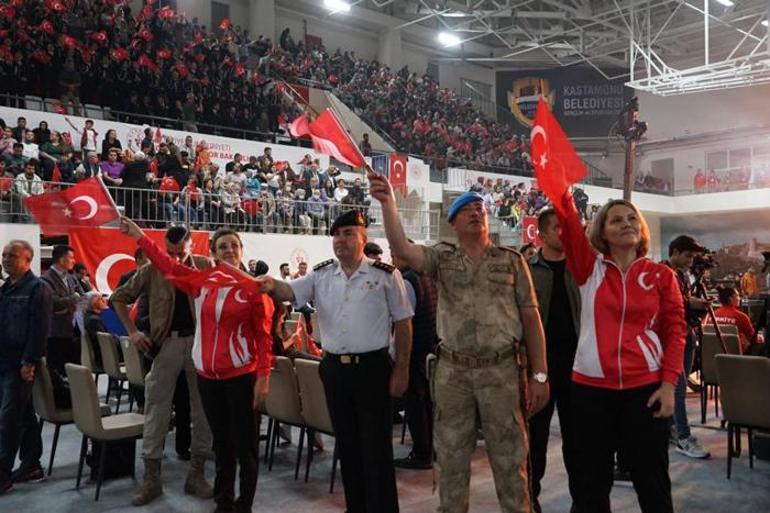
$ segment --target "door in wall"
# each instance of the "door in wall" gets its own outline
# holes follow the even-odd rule
[[[217,37],[221,37],[223,31],[219,28],[220,22],[224,19],[230,19],[230,8],[229,4],[219,3],[221,2],[211,1],[211,17],[212,23],[211,27],[214,31]]]

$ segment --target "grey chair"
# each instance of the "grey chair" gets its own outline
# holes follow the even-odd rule
[[[272,470],[275,450],[278,440],[280,424],[284,424],[300,428],[300,437],[295,468],[295,479],[298,479],[299,469],[303,447],[302,443],[306,429],[304,419],[302,415],[299,390],[293,364],[289,358],[278,356],[275,361],[273,370],[271,374],[269,391],[265,403],[267,414],[272,422],[272,426],[269,430],[271,435],[268,441],[270,453],[268,464],[268,471]]]
[[[753,429],[770,430],[770,402],[762,396],[770,387],[770,359],[762,357],[720,354],[715,357],[718,376],[722,393],[721,398],[724,417],[727,422],[728,451],[727,460],[727,479],[731,477],[732,456],[739,455],[741,428],[748,429],[748,443],[749,465],[753,469]]]
[[[124,358],[125,368],[125,374],[130,386],[142,393],[145,385],[145,377],[148,371],[146,368],[144,357],[136,346],[131,342],[129,338],[124,336],[119,338]],[[132,411],[134,396],[134,391],[129,387],[129,411]]]
[[[47,361],[44,356],[39,363],[35,377],[32,393],[34,409],[40,418],[40,427],[43,427],[45,422],[49,422],[55,426],[47,474],[50,476],[52,472],[52,468],[58,443],[61,426],[74,423],[73,413],[72,409],[57,408],[54,397],[54,387],[47,366]],[[100,404],[100,413],[102,417],[110,415],[110,407],[104,404]]]
[[[319,432],[334,437],[335,434],[327,404],[324,386],[319,374],[320,363],[316,361],[303,359],[297,359],[294,361],[301,399],[302,415],[307,426],[308,454],[306,459],[305,482],[309,480],[309,472],[313,457],[312,442],[315,432]],[[338,456],[336,438],[333,456],[333,462],[329,491],[333,494]]]
[[[126,440],[134,440],[142,437],[144,421],[144,415],[129,412],[101,418],[96,386],[92,378],[90,370],[85,367],[67,363],[65,367],[70,384],[70,391],[73,401],[73,416],[76,425],[83,435],[82,439],[76,484],[79,489],[89,438],[96,444],[100,444],[100,455],[97,471],[97,485],[94,499],[98,501],[103,480],[105,460],[108,446],[111,442]]]
[[[121,356],[118,342],[112,334],[104,332],[97,332],[97,337],[100,349],[102,360],[102,364],[104,371],[109,377],[105,401],[108,405],[111,391],[114,388],[117,394],[117,401],[115,413],[119,413],[121,398],[124,390],[123,386],[127,379],[125,367],[120,364]]]

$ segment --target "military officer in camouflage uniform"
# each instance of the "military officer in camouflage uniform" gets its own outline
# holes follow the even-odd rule
[[[382,175],[369,173],[371,195],[381,202],[385,229],[392,253],[408,263],[410,267],[435,279],[439,290],[437,319],[440,343],[433,382],[435,397],[435,445],[440,473],[439,488],[441,513],[466,513],[469,507],[470,461],[476,444],[477,428],[482,428],[501,509],[504,513],[530,513],[531,507],[527,472],[528,444],[525,415],[533,415],[547,403],[549,394],[543,329],[527,264],[521,254],[513,250],[493,246],[489,238],[487,216],[482,197],[476,193],[464,193],[451,206],[447,217],[457,235],[459,244],[440,243],[430,248],[408,243],[399,219],[391,186]],[[522,361],[523,354],[528,358],[529,368]],[[477,425],[477,409],[481,424]]]

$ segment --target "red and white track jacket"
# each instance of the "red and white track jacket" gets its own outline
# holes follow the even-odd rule
[[[227,286],[223,287],[202,287],[191,284],[189,279],[196,273],[202,272],[179,263],[162,250],[154,241],[144,235],[138,243],[153,264],[177,287],[194,298],[196,325],[192,358],[198,374],[207,379],[224,380],[255,372],[259,376],[269,376],[273,361],[271,327],[274,305],[267,295],[254,291]]]
[[[566,216],[557,210],[561,225],[561,238],[567,258],[567,265],[580,289],[582,304],[579,340],[573,368],[573,381],[580,384],[618,390],[638,387],[664,381],[675,384],[682,370],[686,328],[682,298],[674,273],[670,268],[644,257],[637,258],[624,274],[608,255],[597,254],[590,244],[570,195],[562,198],[563,210],[567,212]]]

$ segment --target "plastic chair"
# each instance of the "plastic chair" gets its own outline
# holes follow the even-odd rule
[[[327,404],[324,387],[319,373],[320,363],[312,360],[296,359],[294,363],[299,386],[300,394],[302,398],[302,415],[308,428],[307,433],[308,445],[312,444],[313,435],[317,431],[330,436],[335,436],[334,430]],[[337,445],[335,440],[330,488],[329,493],[333,493],[338,457]],[[313,449],[309,449],[306,461],[305,482],[309,480],[309,471],[313,455]]]
[[[136,387],[140,389],[144,389],[145,383],[145,378],[147,371],[144,358],[137,347],[132,343],[128,337],[121,337],[119,338],[124,358],[126,378],[131,386]],[[129,411],[132,411],[134,395],[130,387],[129,390]]]
[[[47,475],[51,476],[61,426],[74,423],[74,421],[72,409],[57,408],[55,403],[53,386],[47,366],[47,361],[44,356],[40,361],[38,365],[33,385],[32,394],[34,408],[40,419],[40,427],[42,428],[45,422],[52,423],[55,427],[51,450]],[[100,413],[102,417],[110,415],[110,409],[108,405],[104,404],[100,404]]]
[[[105,402],[109,404],[109,398],[111,389],[115,386],[117,387],[117,401],[115,413],[119,413],[119,409],[123,390],[123,385],[127,378],[124,367],[120,365],[119,345],[112,334],[103,332],[97,332],[97,336],[100,348],[102,359],[102,364],[105,372],[109,377],[109,379]]]
[[[105,457],[109,443],[124,440],[135,440],[142,437],[144,421],[144,416],[136,413],[125,413],[101,418],[96,386],[92,378],[90,370],[85,367],[67,363],[65,367],[70,384],[70,392],[72,397],[74,421],[79,430],[83,433],[76,484],[79,490],[84,461],[86,456],[89,438],[96,444],[100,444],[100,455],[97,473],[97,484],[94,501],[98,501],[103,480]],[[136,469],[132,468],[132,475]]]
[[[97,105],[93,104],[84,104],[85,117],[94,119],[103,120],[104,118],[103,112],[101,107]]]
[[[753,469],[753,429],[770,430],[770,401],[758,399],[757,392],[770,390],[770,359],[762,357],[719,354],[715,358],[722,394],[721,398],[724,417],[727,422],[728,451],[727,460],[727,478],[731,478],[732,457],[740,452],[740,428],[748,428],[748,438],[749,467]],[[732,444],[734,439],[738,449]]]
[[[25,109],[41,111],[43,110],[43,100],[41,97],[32,95],[24,95]]]
[[[724,336],[725,334],[736,335],[738,334],[737,327],[736,325],[723,324],[719,324],[719,329]],[[715,333],[714,325],[709,322],[703,325],[704,332],[709,331],[707,332]]]
[[[299,391],[297,379],[292,362],[289,358],[278,356],[276,358],[270,381],[270,387],[265,404],[267,412],[272,421],[271,437],[268,441],[270,453],[268,464],[268,471],[272,470],[275,448],[279,434],[280,423],[300,428],[300,438],[295,469],[295,479],[298,479],[299,469],[303,447],[303,442],[306,426],[302,415]]]

